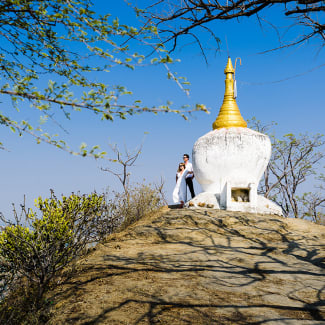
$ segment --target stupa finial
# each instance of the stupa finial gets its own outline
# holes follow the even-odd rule
[[[226,75],[225,84],[225,91],[223,103],[221,107],[217,118],[213,124],[213,129],[227,128],[232,127],[247,127],[247,124],[241,115],[234,96],[234,80],[233,76],[235,72],[230,57],[228,57],[227,65],[224,71]]]

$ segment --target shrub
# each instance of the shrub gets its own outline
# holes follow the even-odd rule
[[[107,196],[94,193],[87,195],[79,195],[73,194],[68,197],[63,196],[59,199],[51,192],[50,198],[46,199],[38,198],[35,202],[37,213],[32,210],[26,210],[23,204],[20,217],[14,209],[15,222],[6,219],[0,213],[0,219],[6,224],[0,235],[0,324],[37,324],[40,318],[48,317],[40,311],[44,303],[44,295],[52,283],[55,287],[53,280],[58,272],[83,253],[88,244],[101,241],[108,235],[119,229],[123,229],[143,216],[160,208],[164,203],[162,188],[154,188],[150,185],[136,184],[123,193],[112,192],[110,200]]]
[[[17,213],[15,213],[15,223],[8,221],[2,215],[1,219],[7,224],[0,235],[0,257],[4,262],[5,267],[0,270],[0,278],[4,279],[4,283],[7,287],[11,279],[23,276],[28,280],[28,284],[35,289],[35,296],[36,304],[40,303],[44,293],[54,275],[80,254],[88,243],[94,238],[96,238],[96,222],[102,215],[105,208],[105,202],[104,197],[96,194],[86,195],[81,196],[73,194],[68,197],[62,196],[61,200],[57,199],[52,191],[50,198],[44,200],[40,197],[36,200],[35,205],[39,210],[42,215],[39,218],[36,213],[31,210],[26,211],[23,206],[21,217],[17,218]]]
[[[136,185],[129,186],[127,190],[121,193],[114,193],[113,198],[108,201],[108,213],[116,226],[115,228],[120,230],[124,229],[128,226],[141,218],[147,214],[157,210],[166,204],[162,192],[158,188],[153,188],[151,184],[134,184]]]

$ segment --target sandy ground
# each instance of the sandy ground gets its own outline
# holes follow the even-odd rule
[[[325,227],[301,220],[286,219],[281,217],[199,209],[189,209],[167,210],[143,219],[123,232],[110,236],[107,243],[98,245],[95,250],[79,261],[77,267],[79,273],[48,297],[53,301],[52,316],[49,324],[227,324],[302,324],[325,324]]]

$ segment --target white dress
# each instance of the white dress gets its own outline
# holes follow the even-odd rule
[[[187,200],[186,178],[186,176],[188,172],[186,169],[181,175],[181,173],[177,173],[177,180],[176,185],[173,192],[173,202],[176,203],[181,203],[182,200],[185,203]]]

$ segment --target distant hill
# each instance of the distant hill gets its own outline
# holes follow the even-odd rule
[[[97,246],[95,250],[77,263],[77,274],[69,282],[61,286],[47,298],[53,300],[52,317],[49,324],[194,324],[305,324],[325,324],[325,227],[301,220],[287,219],[277,216],[248,214],[208,209],[183,209],[171,210],[165,209],[159,213],[146,217],[124,231],[108,237],[108,242]]]

